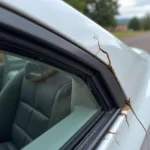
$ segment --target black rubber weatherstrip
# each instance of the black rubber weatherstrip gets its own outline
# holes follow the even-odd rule
[[[82,126],[84,127],[80,127],[82,128],[78,130],[76,134],[75,132],[75,136],[74,134],[73,137],[66,142],[60,149],[61,150],[71,150],[75,148],[80,142],[91,130],[100,119],[104,116],[105,112],[100,109],[100,110],[97,111],[95,115],[94,113],[94,116],[93,116],[87,121],[85,125]]]
[[[85,138],[75,149],[76,150],[91,150],[95,149],[104,137],[105,135],[108,131],[110,127],[116,119],[120,113],[121,110],[120,109],[116,110],[114,108],[114,110],[108,113],[106,113],[106,114],[97,124]]]

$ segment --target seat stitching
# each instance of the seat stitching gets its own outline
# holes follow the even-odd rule
[[[15,126],[21,130],[22,130],[22,132],[26,135],[32,140],[33,140],[31,136],[20,126],[16,123],[14,123]]]
[[[30,120],[29,120],[27,132],[29,133],[29,129],[31,122],[31,120],[35,106],[35,97],[37,89],[37,85],[36,83],[36,87],[33,98],[34,98],[34,102],[33,106],[34,106],[30,116]],[[40,112],[40,111],[39,110],[39,112]],[[41,114],[42,114],[42,113],[41,112]],[[45,116],[45,115],[44,114],[44,116]]]
[[[20,101],[20,103],[24,103],[22,104],[27,105],[35,111],[39,113],[43,116],[49,120],[49,118],[44,114],[40,111],[33,107],[27,103],[23,101]]]
[[[32,110],[30,117],[30,119],[28,125],[27,133],[29,134],[29,129],[31,121],[31,120],[33,113],[34,110]]]
[[[7,148],[9,149],[7,150],[11,150],[12,149],[10,145],[11,143],[12,142],[7,142],[5,143]]]

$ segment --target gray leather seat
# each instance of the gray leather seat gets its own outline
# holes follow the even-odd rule
[[[0,150],[17,150],[16,146],[11,142],[5,142],[1,144],[0,145]]]
[[[23,148],[26,145],[39,136],[54,125],[70,114],[71,96],[71,79],[68,77],[58,72],[52,70],[46,65],[41,65],[43,64],[38,65],[29,62],[26,66],[25,71],[23,70],[13,79],[9,82],[7,84],[3,89],[0,94],[0,150],[14,150]]]

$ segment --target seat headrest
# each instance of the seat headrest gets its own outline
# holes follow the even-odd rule
[[[40,63],[37,63],[29,62],[26,64],[25,71],[25,75],[26,79],[32,82],[40,82],[46,79],[52,75],[56,73],[56,72],[53,68],[48,65]]]

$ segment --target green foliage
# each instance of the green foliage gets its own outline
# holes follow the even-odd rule
[[[87,6],[87,0],[64,0],[64,1],[72,6],[79,11],[83,13],[84,13],[85,10]]]
[[[140,20],[140,24],[141,30],[144,30],[144,21],[142,20]]]
[[[147,14],[143,22],[143,26],[144,30],[150,30],[150,14]]]
[[[129,28],[132,29],[136,31],[141,29],[141,24],[138,18],[136,17],[135,17],[131,19],[129,23]]]
[[[81,12],[85,14],[87,16],[99,24],[104,27],[115,27],[117,23],[116,24],[115,15],[119,14],[118,13],[118,0],[63,0],[65,1]]]

